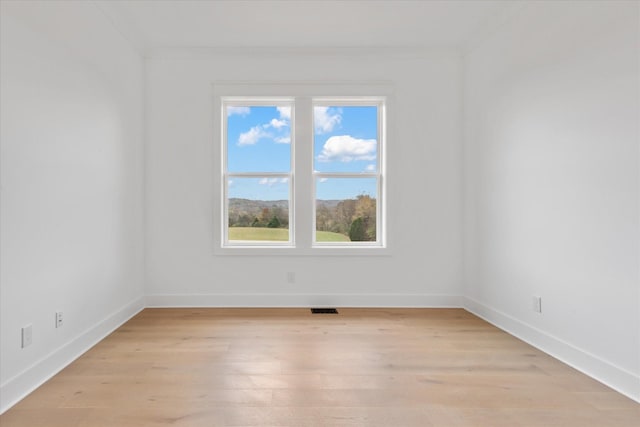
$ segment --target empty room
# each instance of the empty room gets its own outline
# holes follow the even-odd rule
[[[640,1],[431,0],[0,0],[0,426],[5,427],[261,426],[592,427],[640,425]]]

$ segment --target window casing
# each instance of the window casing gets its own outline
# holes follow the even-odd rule
[[[215,252],[222,255],[280,254],[295,255],[388,255],[385,190],[386,184],[386,161],[388,88],[382,91],[366,91],[370,93],[383,93],[375,96],[352,94],[353,90],[347,90],[345,96],[335,97],[317,96],[307,87],[303,90],[290,86],[283,86],[283,91],[265,91],[261,85],[250,92],[244,87],[239,91],[231,88],[239,85],[231,85],[224,90],[214,90],[216,117],[215,127],[220,138],[216,138],[221,156],[219,180],[215,179],[220,190],[214,204],[218,205]],[[288,170],[237,170],[230,166],[229,158],[230,152],[229,145],[235,142],[229,140],[228,108],[270,107],[290,106],[290,161]],[[375,155],[367,160],[371,163],[368,170],[326,170],[316,167],[318,160],[318,147],[323,143],[314,132],[314,113],[317,106],[341,109],[369,107],[375,110]],[[273,241],[235,240],[230,237],[230,229],[235,232],[229,221],[230,208],[229,201],[234,194],[229,181],[252,180],[286,180],[288,195],[288,236],[286,240]],[[321,180],[367,183],[367,199],[370,211],[375,213],[362,220],[370,227],[365,241],[328,241],[318,238],[319,234],[332,233],[318,230],[317,217],[318,197],[322,197]],[[258,93],[254,97],[249,93]],[[239,96],[232,95],[239,92]]]

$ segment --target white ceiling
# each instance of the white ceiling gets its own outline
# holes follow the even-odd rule
[[[175,47],[432,47],[461,47],[471,42],[474,36],[504,12],[512,1],[500,0],[278,0],[99,0],[98,4],[125,36],[140,49],[149,49]]]

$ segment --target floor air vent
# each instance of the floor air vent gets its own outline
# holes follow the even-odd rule
[[[338,314],[338,313],[337,309],[333,308],[311,308],[311,313],[314,314]]]

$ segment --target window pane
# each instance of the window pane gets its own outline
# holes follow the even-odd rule
[[[273,242],[290,240],[289,231],[289,206],[290,194],[289,177],[274,177],[252,178],[230,177],[227,182],[228,206],[227,224],[228,228],[228,240],[237,242],[244,241],[262,241]]]
[[[291,106],[240,106],[226,105],[227,125],[226,129],[227,139],[227,171],[232,172],[289,172],[291,163],[291,128],[290,124],[291,114]]]
[[[377,172],[378,111],[376,106],[314,106],[314,170],[321,172]]]
[[[316,242],[323,242],[377,241],[376,228],[377,178],[325,178],[316,179]]]

